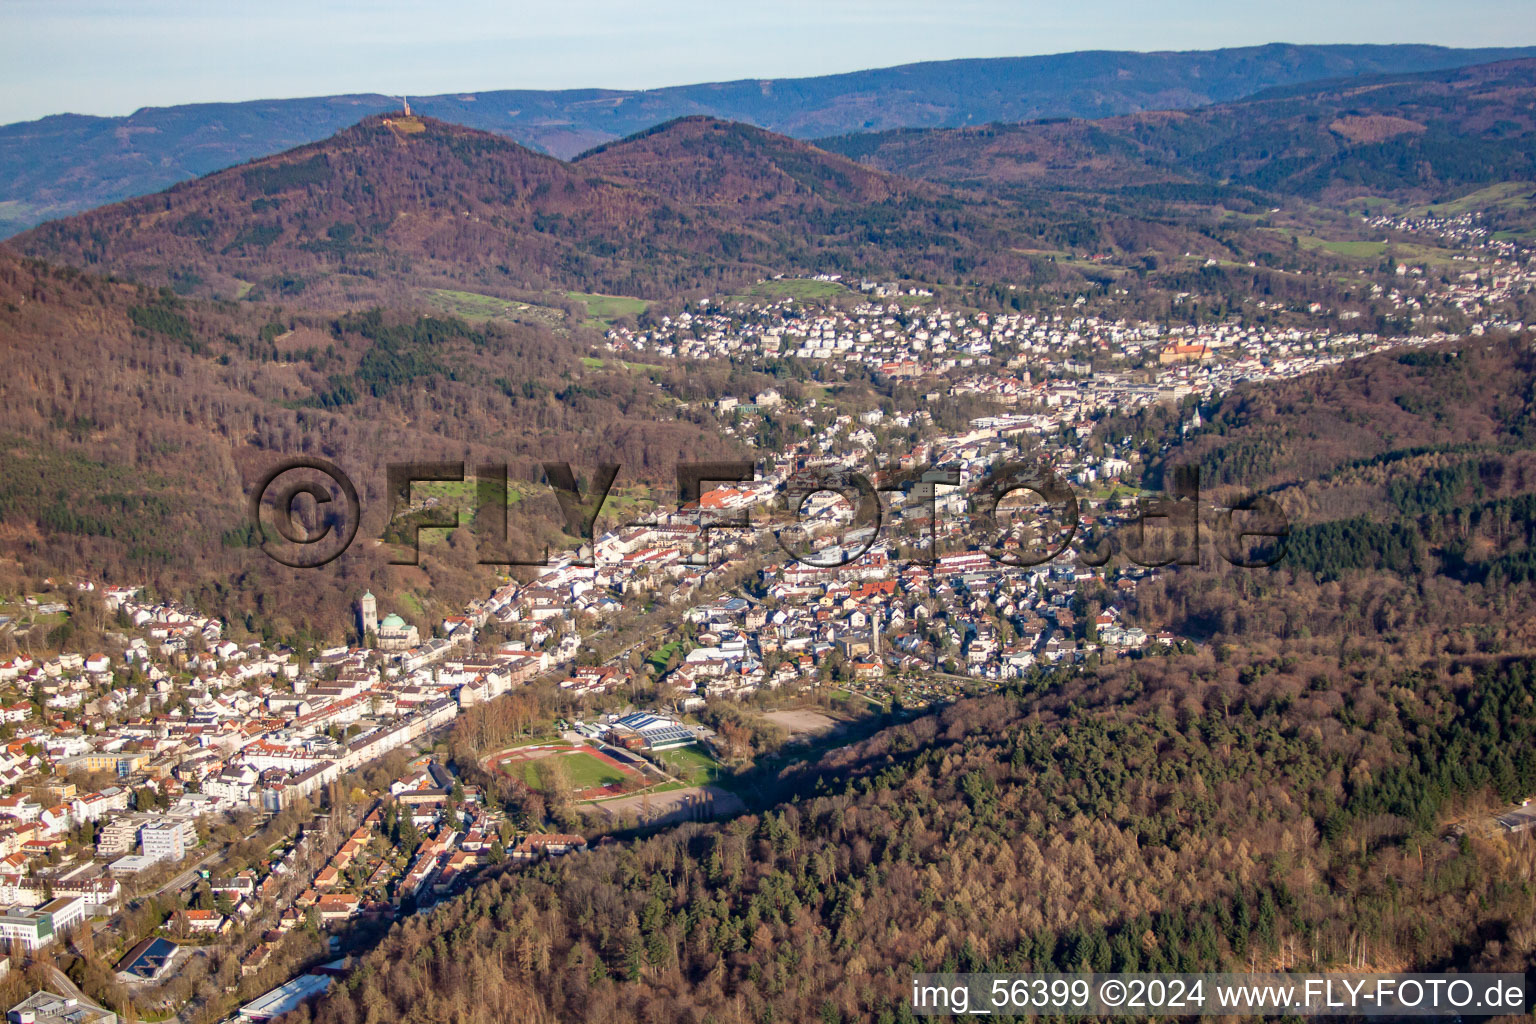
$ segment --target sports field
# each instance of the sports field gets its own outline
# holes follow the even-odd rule
[[[507,772],[533,788],[542,788],[547,777],[540,769],[540,762],[558,759],[560,767],[578,799],[596,799],[622,792],[627,781],[638,781],[642,778],[638,772],[593,748],[565,743],[549,743],[514,748],[498,753],[487,759],[488,767]]]
[[[719,764],[702,748],[695,743],[688,746],[662,751],[656,755],[668,768],[673,774],[687,784],[696,785],[716,782],[719,777]]]

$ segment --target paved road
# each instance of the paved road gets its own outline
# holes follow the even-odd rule
[[[138,901],[151,898],[172,889],[179,889],[191,883],[201,869],[210,863],[218,859],[234,844],[212,849],[202,858],[152,892],[138,897]],[[251,833],[243,837],[241,842],[248,841],[258,834],[264,826],[258,825]]]
[[[52,971],[54,983],[57,987],[57,993],[66,997],[93,1003],[68,977],[61,968],[53,967]]]
[[[140,902],[160,895],[169,890],[180,889],[191,883],[197,876],[199,870],[219,857],[223,850],[214,850],[192,865],[150,893],[145,894],[137,898],[136,902]]]

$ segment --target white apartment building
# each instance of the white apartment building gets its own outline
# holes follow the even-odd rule
[[[197,844],[195,825],[192,821],[159,821],[144,825],[139,834],[142,855],[157,860],[181,860],[188,849]]]

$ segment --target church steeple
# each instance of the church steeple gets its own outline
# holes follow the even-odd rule
[[[359,631],[365,641],[371,635],[376,637],[378,632],[378,616],[376,598],[369,590],[359,599],[358,604]]]

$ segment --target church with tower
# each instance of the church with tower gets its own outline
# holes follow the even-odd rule
[[[399,615],[392,613],[385,615],[381,621],[378,615],[377,600],[370,590],[364,593],[357,603],[358,622],[359,630],[365,644],[371,639],[383,651],[402,651],[419,645],[419,632],[416,626],[408,623]]]

